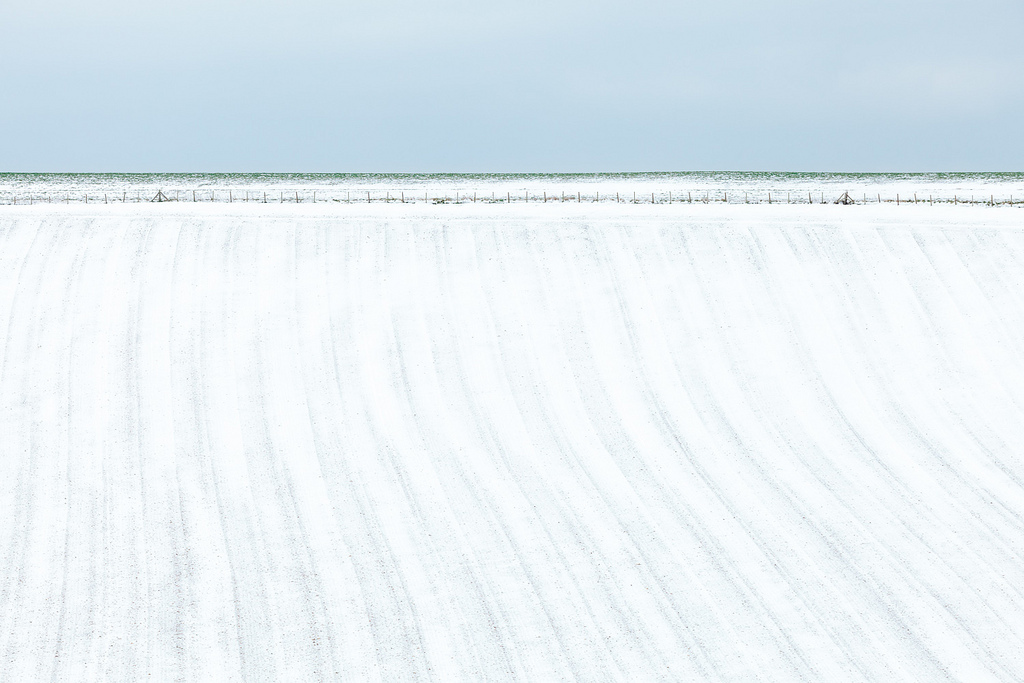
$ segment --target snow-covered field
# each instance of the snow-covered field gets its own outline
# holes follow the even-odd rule
[[[832,202],[846,192],[858,203],[962,203],[1024,206],[1024,173],[884,173],[667,172],[661,173],[529,174],[42,174],[0,173],[0,205],[40,203],[141,203],[151,200],[159,191],[179,202],[282,203],[434,202],[442,199],[452,202],[500,202],[661,203],[703,202],[801,204]]]
[[[313,681],[1021,681],[1024,677],[1024,216],[1014,209],[802,206],[180,205],[2,207],[0,215],[0,681]]]

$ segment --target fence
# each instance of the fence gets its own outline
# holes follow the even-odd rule
[[[827,195],[823,192],[748,190],[663,190],[651,192],[576,192],[533,190],[483,192],[454,190],[438,191],[302,189],[276,190],[193,189],[177,190],[148,189],[116,192],[82,191],[46,192],[24,192],[0,191],[0,205],[67,204],[116,204],[162,202],[208,203],[321,204],[383,203],[456,204],[479,203],[503,204],[576,203],[660,204],[834,204],[840,195]],[[1024,198],[1015,200],[1013,196],[938,195],[898,194],[884,196],[880,193],[861,193],[860,199],[850,194],[852,204],[895,204],[1024,206]]]

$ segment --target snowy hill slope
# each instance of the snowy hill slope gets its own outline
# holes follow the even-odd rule
[[[12,207],[0,217],[0,680],[150,680],[1007,681],[1024,679],[1024,231],[1015,210],[708,207],[543,208],[457,207],[252,207]]]

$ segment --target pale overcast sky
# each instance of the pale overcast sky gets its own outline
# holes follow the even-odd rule
[[[589,171],[742,169],[759,170],[1024,170],[1024,3],[1020,0],[869,0],[857,4],[803,0],[636,1],[526,0],[517,3],[456,0],[345,2],[318,0],[178,0],[0,1],[0,171]]]

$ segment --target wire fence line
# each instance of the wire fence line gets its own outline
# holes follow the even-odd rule
[[[428,191],[380,190],[312,190],[308,189],[264,190],[208,189],[161,190],[111,192],[89,191],[34,192],[21,193],[0,191],[0,205],[69,204],[114,204],[180,202],[190,203],[341,204],[363,203],[444,204],[486,203],[490,204],[591,203],[645,204],[840,204],[843,197],[821,192],[761,190],[669,190],[637,192],[565,191],[528,190],[498,192],[449,190]],[[1024,198],[1011,195],[903,194],[865,193],[845,193],[847,204],[879,204],[1024,206]]]

